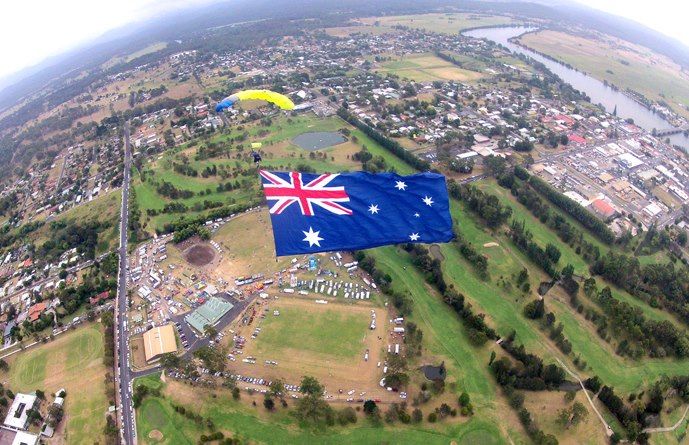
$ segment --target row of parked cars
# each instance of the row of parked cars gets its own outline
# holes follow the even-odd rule
[[[188,349],[189,345],[189,343],[184,332],[183,331],[180,323],[175,321],[175,325],[181,340],[182,344],[185,349]]]

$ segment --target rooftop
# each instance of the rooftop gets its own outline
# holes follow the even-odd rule
[[[206,325],[214,326],[220,319],[224,315],[234,306],[232,304],[218,297],[212,296],[205,303],[190,314],[185,317],[185,320],[195,329],[199,332],[203,333]]]
[[[177,347],[174,329],[172,324],[165,325],[153,328],[143,334],[144,345],[144,349],[146,361],[150,361],[165,353],[172,353],[177,351]]]
[[[33,406],[37,397],[33,394],[27,394],[17,393],[15,397],[6,417],[4,423],[7,426],[18,429],[24,429],[27,422],[27,411],[31,409]]]

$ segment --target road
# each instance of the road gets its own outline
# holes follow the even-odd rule
[[[119,256],[118,281],[117,286],[115,340],[117,347],[116,363],[117,373],[116,380],[118,391],[119,423],[122,443],[129,445],[136,445],[136,431],[133,406],[131,398],[132,394],[132,376],[129,364],[128,344],[129,338],[126,317],[128,309],[127,282],[127,274],[128,220],[129,216],[128,199],[129,195],[131,163],[130,130],[129,121],[124,126],[124,143],[125,147],[124,160],[124,176],[122,188],[122,204],[120,216],[120,241],[118,250]]]
[[[562,366],[565,371],[577,380],[590,405],[603,425],[605,430],[606,436],[608,437],[612,436],[614,432],[607,422],[605,420],[593,402],[584,384],[581,379],[566,366],[560,358],[556,357],[557,362]]]
[[[258,293],[253,294],[248,296],[242,300],[238,300],[225,293],[217,294],[218,297],[230,302],[233,306],[218,322],[214,327],[219,332],[223,331],[233,321],[238,318],[257,297]],[[172,316],[171,321],[180,324],[182,332],[190,342],[189,346],[181,357],[188,359],[192,357],[194,352],[201,348],[210,344],[210,338],[203,336],[197,336],[195,332],[183,319],[189,314],[185,313],[180,315]],[[139,371],[130,371],[131,378],[138,378],[158,372],[162,371],[160,365]]]
[[[684,411],[682,416],[673,426],[669,427],[647,428],[642,431],[647,434],[654,433],[660,433],[669,432],[673,431],[679,427],[685,419],[689,410],[689,406],[687,406]]]

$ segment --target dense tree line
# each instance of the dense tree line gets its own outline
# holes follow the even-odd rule
[[[198,171],[192,167],[188,164],[184,163],[173,163],[173,167],[174,171],[185,176],[196,177],[198,176]]]
[[[541,359],[524,351],[523,346],[515,347],[512,344],[514,337],[510,336],[506,351],[520,362],[522,366],[515,366],[507,356],[490,362],[489,366],[509,400],[509,405],[516,410],[519,419],[531,439],[538,445],[556,445],[558,442],[556,437],[550,434],[545,434],[534,421],[531,414],[524,405],[524,395],[516,390],[518,384],[528,390],[547,389],[546,378],[554,388],[558,380],[564,381],[564,370],[554,365],[544,367]]]
[[[130,242],[135,244],[142,240],[143,236],[142,237],[141,214],[138,202],[136,198],[136,192],[134,188],[130,188],[129,191],[129,200],[128,198],[129,208],[128,229]]]
[[[179,189],[171,183],[166,181],[162,181],[162,182],[156,189],[157,193],[163,196],[167,197],[171,199],[188,199],[194,196],[195,194],[194,192],[189,190]]]
[[[608,228],[606,224],[586,209],[573,200],[561,193],[544,181],[533,175],[528,180],[529,184],[551,202],[559,208],[571,216],[589,230],[602,241],[607,244],[612,244],[615,239],[613,232]]]
[[[250,208],[258,206],[261,203],[258,201],[250,201],[245,203],[225,206],[212,210],[206,215],[200,215],[194,218],[183,218],[164,225],[163,230],[159,234],[179,231],[192,226],[202,226],[207,221],[225,217],[243,212]]]
[[[488,258],[484,255],[478,252],[472,243],[465,238],[457,226],[454,230],[455,234],[454,244],[459,251],[474,268],[481,279],[486,280],[489,278],[488,263]]]
[[[111,372],[114,364],[115,349],[114,330],[114,316],[112,311],[107,311],[102,314],[101,318],[101,322],[104,328],[104,344],[103,363]]]
[[[642,432],[642,425],[638,419],[640,413],[633,410],[625,405],[624,401],[615,393],[613,388],[608,386],[602,386],[598,394],[598,398],[619,421],[624,427],[627,433],[628,439],[633,442],[638,441],[645,444],[647,440],[647,435]]]
[[[683,265],[676,266],[670,262],[663,264],[657,263],[641,265],[637,258],[623,254],[617,254],[611,251],[594,263],[591,269],[592,273],[603,276],[607,280],[623,288],[633,295],[654,307],[663,306],[678,315],[687,323],[689,323],[689,270]]]
[[[487,325],[484,314],[475,314],[472,310],[471,305],[465,303],[465,297],[460,293],[456,291],[452,285],[448,286],[445,282],[441,267],[440,261],[431,257],[429,251],[424,246],[417,244],[406,244],[402,246],[411,255],[413,264],[423,273],[427,282],[435,287],[441,294],[445,303],[449,305],[464,320],[463,324],[472,343],[478,346],[482,345],[489,340],[495,340],[499,338],[495,330]]]
[[[592,296],[608,317],[617,332],[624,332],[629,341],[622,341],[618,349],[618,353],[638,357],[645,353],[653,357],[663,357],[671,355],[681,358],[689,357],[689,340],[686,333],[679,331],[669,320],[650,320],[645,317],[641,309],[634,307],[627,303],[614,298],[609,287],[606,287]],[[630,341],[639,346],[634,348]]]
[[[510,386],[516,389],[521,389],[533,391],[550,390],[556,390],[565,380],[565,371],[559,366],[554,364],[544,365],[543,360],[536,355],[526,351],[523,345],[514,345],[514,333],[502,341],[501,346],[511,356],[521,364],[515,366],[506,356],[492,363],[491,368],[501,386]]]
[[[596,261],[600,256],[600,251],[598,247],[585,239],[583,232],[572,225],[560,214],[552,211],[549,204],[543,201],[537,192],[531,187],[530,183],[523,181],[524,178],[528,178],[528,172],[521,167],[516,166],[513,173],[506,173],[499,178],[499,184],[504,187],[510,189],[513,196],[544,224],[551,228],[564,243],[576,248],[576,252],[581,255],[586,261],[591,262]]]
[[[162,209],[147,209],[146,212],[148,216],[155,216],[161,214],[185,213],[191,210],[196,212],[206,210],[218,208],[223,206],[223,202],[215,201],[206,200],[194,203],[191,207],[181,202],[173,201],[165,204]]]
[[[191,225],[188,225],[183,228],[176,230],[173,237],[173,243],[179,243],[194,236],[198,236],[201,240],[206,240],[210,239],[210,233],[207,228],[200,224],[195,224]]]
[[[524,308],[524,315],[529,319],[541,321],[541,327],[549,332],[549,336],[563,353],[568,354],[572,353],[572,344],[565,338],[563,331],[564,327],[562,323],[555,324],[556,320],[556,315],[552,312],[548,312],[546,315],[545,298],[538,298],[528,303]]]
[[[362,122],[347,110],[345,107],[338,109],[338,115],[343,119],[358,128],[372,139],[394,155],[418,170],[423,171],[429,170],[430,166],[429,162],[421,159],[408,151],[397,142],[384,135],[377,130]]]
[[[460,184],[451,179],[448,183],[448,191],[451,197],[466,202],[469,208],[482,218],[490,228],[494,229],[500,226],[508,220],[512,214],[512,209],[508,206],[501,204],[498,197],[484,192],[470,184]]]
[[[549,244],[544,249],[533,241],[533,235],[529,230],[525,228],[525,223],[513,220],[510,227],[510,236],[515,245],[521,249],[528,257],[538,265],[549,275],[555,279],[559,279],[559,272],[556,267],[557,262],[560,256],[560,252],[555,245]]]

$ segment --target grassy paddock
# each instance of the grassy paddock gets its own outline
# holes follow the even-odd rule
[[[270,354],[278,358],[284,354],[291,355],[294,351],[351,360],[361,352],[362,340],[367,332],[369,319],[362,313],[351,313],[343,306],[332,305],[322,306],[314,304],[307,308],[278,303],[271,304],[271,310],[280,310],[280,316],[268,315],[262,324],[262,332],[256,340],[256,352],[263,354]]]
[[[587,38],[557,31],[545,30],[523,36],[520,41],[531,48],[565,62],[587,73],[600,80],[606,80],[616,85],[622,89],[631,88],[656,101],[662,100],[671,104],[676,112],[689,117],[689,112],[679,104],[689,104],[689,80],[679,66],[666,57],[656,53],[647,48],[604,35],[598,35]]]
[[[408,15],[366,18],[361,20],[365,24],[383,28],[392,28],[399,25],[415,29],[419,29],[446,34],[456,34],[467,29],[480,27],[506,25],[516,23],[511,17],[473,13],[433,13],[427,14]]]
[[[171,382],[163,386],[164,398],[146,398],[136,413],[137,418],[138,438],[141,443],[195,444],[203,432],[200,427],[174,411],[171,405],[172,401],[194,410],[205,417],[210,417],[222,432],[228,435],[237,435],[256,443],[307,444],[361,444],[380,443],[431,444],[446,445],[451,442],[462,443],[501,444],[505,442],[500,436],[494,423],[482,420],[475,416],[464,423],[441,423],[431,426],[426,423],[419,426],[408,426],[397,424],[393,427],[371,425],[369,421],[360,416],[356,425],[348,427],[332,427],[320,432],[299,428],[295,420],[286,409],[279,408],[273,413],[268,413],[262,408],[258,397],[258,407],[250,407],[246,401],[234,402],[226,391],[214,392],[181,384],[176,382]],[[155,429],[163,434],[162,443],[149,439],[149,435]],[[137,381],[137,384],[147,384],[160,385],[153,376]]]
[[[373,140],[338,117],[319,118],[311,113],[289,118],[282,116],[275,118],[270,126],[248,125],[244,129],[249,135],[248,141],[264,143],[260,151],[264,152],[262,167],[283,170],[294,169],[299,163],[309,166],[320,172],[358,170],[362,165],[350,158],[364,146],[374,155],[384,157],[389,165],[401,173],[412,173],[411,167],[389,153]],[[236,158],[240,151],[233,145],[229,145],[229,155],[201,161],[193,160],[196,149],[185,145],[167,152],[159,159],[151,160],[144,165],[144,170],[153,172],[151,179],[159,182],[166,181],[181,189],[195,191],[196,195],[190,198],[177,200],[190,208],[186,213],[160,214],[150,218],[145,214],[148,209],[160,210],[171,200],[158,194],[155,185],[148,181],[142,182],[139,176],[135,174],[133,184],[139,205],[143,213],[142,222],[146,231],[152,231],[163,228],[165,224],[186,216],[191,217],[199,215],[205,211],[195,211],[190,207],[204,201],[228,203],[243,202],[260,195],[258,178],[229,178],[223,181],[220,176],[207,178],[185,176],[175,172],[172,165],[174,161],[179,161],[181,151],[190,157],[190,165],[200,172],[207,166],[214,165],[219,166],[224,165],[230,169],[251,167],[252,162],[248,157]],[[337,131],[343,128],[349,129],[350,135],[348,142],[321,150],[322,155],[311,158],[309,152],[298,147],[290,142],[294,137],[307,132],[324,131]],[[217,192],[217,183],[237,180],[241,183],[243,179],[249,179],[249,185],[227,192]],[[227,144],[234,131],[229,134],[219,133],[211,138],[212,143]],[[210,193],[201,196],[197,193],[210,189]],[[242,153],[249,154],[245,148]]]
[[[391,74],[417,81],[452,80],[464,81],[464,82],[477,80],[482,77],[481,73],[467,69],[463,69],[432,54],[414,54],[400,59],[382,63],[380,68],[377,71],[383,74]]]
[[[10,370],[4,376],[9,382],[9,387],[16,392],[29,392],[40,389],[45,391],[48,400],[53,400],[47,396],[62,388],[66,390],[67,396],[65,400],[65,417],[66,421],[65,438],[67,443],[82,444],[90,444],[102,439],[108,402],[105,397],[104,377],[106,369],[102,363],[103,357],[103,336],[99,324],[91,324],[59,336],[52,342],[19,353],[8,359]]]

